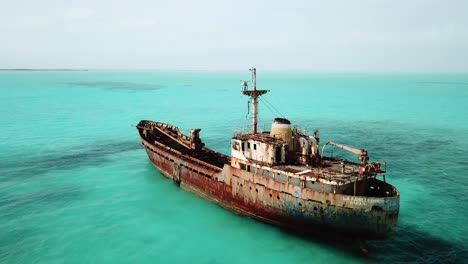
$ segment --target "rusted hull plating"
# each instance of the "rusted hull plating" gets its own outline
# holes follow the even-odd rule
[[[166,177],[172,180],[183,188],[236,213],[257,219],[266,222],[304,232],[315,232],[339,234],[354,236],[364,239],[382,239],[388,237],[393,231],[397,222],[399,207],[399,194],[395,197],[369,197],[342,195],[330,193],[324,193],[280,183],[264,177],[254,177],[254,173],[234,168],[225,163],[223,169],[198,162],[195,158],[176,152],[165,146],[156,144],[150,144],[142,138],[142,142],[149,157],[155,167]]]

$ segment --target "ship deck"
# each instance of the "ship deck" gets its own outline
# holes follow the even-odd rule
[[[349,184],[355,182],[359,182],[365,178],[375,178],[376,174],[360,175],[358,172],[359,164],[335,158],[327,157],[323,157],[320,165],[312,166],[292,164],[281,164],[273,166],[264,166],[250,161],[250,165],[256,167],[256,173],[262,176],[271,178],[283,183],[287,182],[298,187],[302,186],[306,188],[316,188],[316,186],[343,186],[344,189],[336,189],[336,193],[352,193],[351,189],[346,189]],[[161,149],[168,153],[172,153],[179,156],[180,159],[188,161],[201,168],[210,168],[215,171],[221,172],[226,164],[231,164],[231,157],[204,147],[199,150],[190,149],[185,140],[187,137],[181,134],[176,127],[165,124],[153,122],[142,122],[137,126],[140,135],[143,140],[154,147]],[[397,192],[391,190],[391,188],[383,186],[384,184],[378,182],[373,185],[377,186],[377,190],[363,191],[359,195],[373,197],[387,197],[390,195],[396,195]],[[331,192],[335,190],[325,190],[321,187],[320,192],[328,191]],[[315,182],[321,182],[323,185],[316,185]],[[344,174],[342,171],[342,164],[344,164]],[[247,167],[243,167],[249,171],[251,170]]]
[[[292,165],[278,165],[273,167],[273,168],[300,176],[304,176],[314,178],[321,178],[325,179],[329,181],[342,182],[348,182],[356,180],[362,177],[358,173],[359,164],[339,159],[332,158],[328,157],[324,157],[322,160],[321,166]],[[344,165],[344,171],[343,173],[342,166],[342,162]]]
[[[204,147],[197,151],[190,149],[187,145],[183,143],[188,137],[180,133],[177,127],[162,123],[147,121],[139,125],[140,136],[145,139],[151,144],[161,144],[182,154],[216,167],[222,169],[225,164],[230,164],[231,160],[230,156],[226,155]],[[341,159],[329,157],[322,157],[321,165],[282,164],[268,167],[269,169],[284,172],[297,177],[304,177],[314,180],[322,179],[329,182],[342,183],[342,184],[352,182],[361,179],[363,176],[358,173],[359,164]],[[269,137],[262,135],[255,135],[267,141]],[[143,129],[147,129],[153,132],[144,135]],[[375,174],[367,176],[375,177]],[[251,162],[255,164],[252,160]]]
[[[289,164],[280,164],[271,166],[271,168],[282,171],[294,174],[298,176],[303,176],[341,183],[345,183],[355,181],[364,177],[358,173],[359,167],[362,165],[348,160],[331,157],[323,156],[320,164],[311,165]],[[286,143],[280,138],[271,137],[269,131],[264,131],[256,134],[245,134],[238,132],[234,137],[234,138],[246,141],[247,140],[254,140],[258,142],[263,142],[269,144],[282,144]],[[367,177],[374,177],[379,173],[367,173]],[[260,164],[262,163],[251,160],[252,163]]]
[[[151,144],[155,144],[155,141],[162,145],[163,145],[180,153],[183,155],[187,155],[200,161],[222,169],[224,166],[224,164],[230,164],[230,157],[221,153],[212,150],[204,147],[197,151],[196,152],[192,150],[178,140],[177,139],[181,137],[180,132],[174,127],[160,127],[160,123],[150,122],[152,123],[146,123],[146,125],[140,125],[138,126],[141,138],[142,137]],[[142,132],[142,129],[149,129],[148,125],[154,125],[153,129],[153,133],[150,133],[145,136]]]

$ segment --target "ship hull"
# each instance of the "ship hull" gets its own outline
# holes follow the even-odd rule
[[[393,231],[397,222],[399,207],[399,196],[382,198],[368,197],[360,197],[312,191],[284,185],[267,178],[255,176],[255,173],[237,169],[225,163],[221,169],[199,161],[193,157],[179,153],[160,144],[151,144],[141,137],[141,139],[148,156],[155,168],[182,188],[219,205],[235,213],[253,218],[261,221],[295,230],[302,233],[316,233],[334,235],[343,235],[355,237],[362,239],[382,239],[388,237]]]

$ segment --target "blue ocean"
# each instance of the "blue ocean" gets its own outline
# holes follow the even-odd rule
[[[263,72],[259,69],[257,77],[258,89],[271,90],[259,102],[259,128],[268,130],[273,117],[285,117],[311,133],[319,127],[322,144],[330,140],[368,150],[371,160],[387,161],[386,180],[397,187],[401,194],[400,216],[396,232],[388,240],[368,242],[369,256],[363,258],[353,242],[322,236],[304,236],[228,212],[220,207],[179,188],[154,169],[140,143],[135,126],[142,118],[177,125],[184,134],[193,128],[202,128],[200,135],[207,147],[229,154],[230,140],[235,130],[249,126],[251,113],[248,109],[248,99],[241,95],[241,79],[249,79],[250,72],[188,72],[134,71],[1,71],[0,79],[0,263],[321,263],[468,263],[468,73],[307,73]],[[356,159],[348,154],[336,151],[333,155]]]

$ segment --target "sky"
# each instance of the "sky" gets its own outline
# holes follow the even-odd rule
[[[243,0],[168,0],[164,1],[156,0],[40,0],[0,0],[0,68],[38,68],[172,70],[218,70],[222,71],[241,70],[254,66],[263,70],[279,71],[358,72],[468,72],[468,1],[398,0],[341,0],[318,1],[312,0],[265,1]]]

